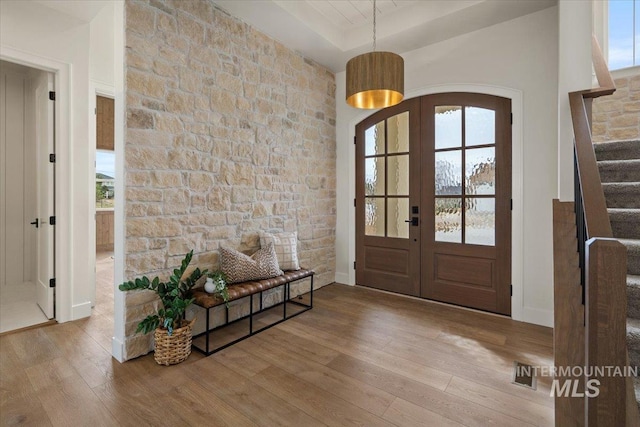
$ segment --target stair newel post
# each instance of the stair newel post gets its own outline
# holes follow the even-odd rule
[[[626,379],[625,375],[627,363],[626,330],[627,304],[626,285],[627,262],[625,246],[615,239],[607,238],[593,238],[586,242],[586,290],[585,313],[586,324],[585,339],[585,365],[586,369],[585,384],[585,417],[587,426],[624,426],[626,421],[626,407],[621,403],[626,401]],[[613,374],[617,367],[624,375]]]

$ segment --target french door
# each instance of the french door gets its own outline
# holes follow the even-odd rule
[[[419,225],[412,225],[411,221],[419,222],[418,214],[410,215],[410,210],[420,209],[420,132],[419,99],[415,98],[376,113],[356,126],[356,172],[357,176],[356,197],[356,282],[363,285],[414,296],[420,296],[420,234]]]
[[[357,284],[510,315],[511,237],[511,157],[510,100],[488,95],[464,93],[446,93],[415,98],[370,116],[356,127],[356,280]]]

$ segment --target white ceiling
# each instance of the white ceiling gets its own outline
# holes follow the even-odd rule
[[[218,6],[280,42],[336,72],[343,71],[348,58],[372,50],[372,23],[373,7],[372,0],[213,0]],[[544,9],[557,4],[557,0],[376,0],[376,28],[377,50],[385,50],[402,53]]]
[[[373,17],[373,0],[213,0],[218,6],[294,50],[336,72],[344,71],[346,62],[352,57],[372,50]],[[387,50],[400,54],[556,5],[558,0],[376,0],[376,50],[382,51]],[[90,22],[111,0],[34,0],[37,4],[50,8],[74,18],[80,22]]]

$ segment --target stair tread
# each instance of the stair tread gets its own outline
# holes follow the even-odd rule
[[[640,214],[640,208],[609,208],[606,210],[610,213],[625,213],[636,214]]]
[[[640,186],[640,182],[632,181],[628,182],[608,182],[602,183],[603,187],[608,187],[612,188],[619,187],[635,187]]]
[[[630,247],[640,247],[640,239],[619,238],[618,238],[617,240],[621,242],[621,243],[629,248]]]
[[[612,229],[613,236],[617,238],[627,238],[636,239],[640,238],[640,208],[608,208],[607,210]]]
[[[640,159],[631,158],[631,159],[605,160],[598,160],[597,162],[598,166],[605,167],[610,166],[614,166],[619,167],[617,166],[631,165],[640,164]]]
[[[640,182],[634,181],[630,181],[628,182],[616,182],[602,183],[602,186],[608,208],[640,208]]]
[[[604,160],[614,160],[619,158],[626,159],[636,159],[640,158],[640,141],[636,140],[625,140],[623,141],[612,141],[594,144],[594,148],[597,158]]]
[[[640,143],[640,139],[630,139],[626,140],[613,140],[605,141],[598,143],[594,144],[594,147],[596,147],[596,151],[602,151],[613,146],[618,145],[633,143]]]
[[[600,176],[602,182],[629,182],[640,181],[640,159],[620,159],[616,160],[599,160],[597,163]]]

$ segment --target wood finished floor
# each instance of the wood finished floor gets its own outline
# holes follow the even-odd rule
[[[513,360],[536,365],[552,366],[552,330],[499,317],[408,298],[384,294],[365,288],[329,285],[314,293],[314,309],[207,358],[194,352],[185,363],[170,367],[156,366],[152,354],[121,364],[112,359],[104,341],[108,312],[99,313],[91,319],[44,327],[0,337],[0,425],[114,426],[169,425],[235,426],[254,425],[277,426],[355,425],[472,426],[553,425],[553,400],[549,397],[550,381],[539,377],[537,392],[511,384]]]

